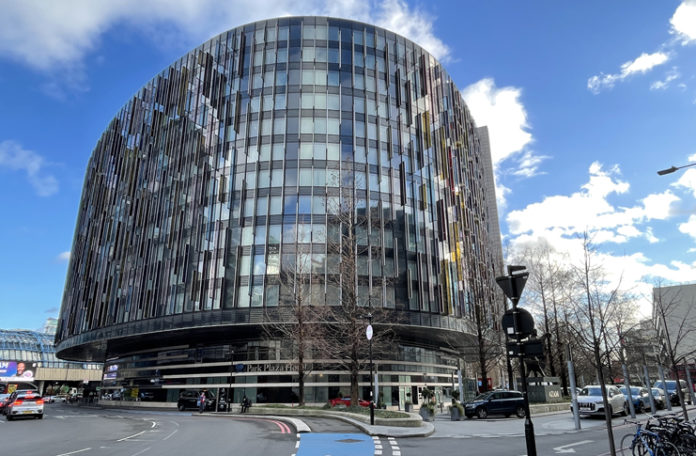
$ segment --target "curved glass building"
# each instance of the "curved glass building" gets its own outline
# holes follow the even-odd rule
[[[489,225],[489,211],[495,211],[495,193],[485,174],[490,172],[490,156],[456,87],[443,67],[419,45],[386,30],[359,22],[321,17],[293,17],[256,22],[224,32],[182,57],[145,85],[116,115],[95,147],[88,164],[56,338],[58,355],[64,359],[105,361],[104,388],[151,388],[159,400],[176,400],[180,388],[233,388],[236,396],[290,402],[296,382],[283,342],[265,336],[261,323],[271,315],[281,319],[289,297],[279,281],[283,270],[292,269],[302,279],[307,305],[322,306],[338,305],[341,291],[332,279],[342,258],[331,246],[341,242],[339,224],[331,209],[350,198],[357,216],[370,222],[355,234],[361,248],[354,288],[362,305],[379,307],[394,315],[397,342],[391,354],[376,360],[383,402],[397,406],[417,385],[451,384],[460,347],[473,346],[474,303],[483,303],[487,325],[495,324],[501,303],[494,285],[501,239]],[[308,383],[307,401],[322,402],[347,388],[347,375],[328,359],[314,364]],[[309,263],[297,267],[300,255]]]

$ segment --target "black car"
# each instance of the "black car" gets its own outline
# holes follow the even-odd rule
[[[190,390],[181,392],[177,404],[177,408],[181,411],[188,409],[199,409],[197,403],[201,393],[200,391]],[[206,399],[205,410],[215,410],[216,399],[212,393],[206,391]]]
[[[467,418],[471,418],[475,415],[482,419],[486,419],[489,415],[498,414],[508,417],[514,414],[521,418],[525,417],[525,412],[524,401],[522,393],[517,391],[502,391],[498,390],[481,394],[471,401],[465,404],[465,414]]]

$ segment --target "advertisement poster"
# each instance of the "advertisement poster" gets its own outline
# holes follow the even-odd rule
[[[20,361],[0,361],[0,381],[33,381],[35,374],[35,363],[31,363]]]

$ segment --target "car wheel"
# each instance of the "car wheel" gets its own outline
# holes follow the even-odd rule
[[[473,419],[473,415],[471,415],[467,414],[466,417],[468,419]]]
[[[12,417],[8,414],[7,416],[6,414],[6,419],[7,421],[11,421],[12,419]]]
[[[487,411],[486,409],[482,407],[477,410],[477,415],[479,419],[486,419],[488,415]]]
[[[636,408],[635,412],[638,413],[642,413],[644,408],[642,402],[639,402]]]
[[[630,409],[628,404],[626,402],[621,413],[624,416],[628,416],[629,412],[630,414]],[[635,410],[636,413],[640,413],[640,408],[641,410],[640,404]],[[611,412],[611,407],[610,410]]]
[[[180,411],[184,411],[185,408],[183,404],[179,404],[178,406],[178,410]]]
[[[504,413],[505,418],[509,418],[511,415],[510,413],[506,413],[505,415]]]
[[[524,408],[524,407],[519,406],[516,410],[516,416],[519,418],[523,418],[526,416],[526,412]]]
[[[43,416],[45,415],[41,414],[39,415],[37,415],[37,419],[43,419]]]

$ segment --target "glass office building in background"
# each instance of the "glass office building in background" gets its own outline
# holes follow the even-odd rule
[[[429,53],[413,42],[381,28],[352,21],[320,17],[292,17],[255,22],[221,34],[188,53],[145,85],[117,114],[99,140],[88,163],[56,339],[60,358],[104,362],[104,389],[150,388],[159,400],[175,401],[181,389],[234,388],[236,401],[243,395],[276,402],[292,402],[295,382],[285,342],[265,336],[261,322],[291,299],[280,283],[281,271],[293,268],[306,277],[306,302],[314,306],[339,305],[341,291],[331,279],[341,259],[330,246],[340,241],[338,223],[331,209],[350,199],[358,216],[368,220],[369,229],[355,233],[362,250],[355,285],[361,305],[380,307],[393,314],[398,342],[390,355],[376,360],[383,401],[388,405],[403,405],[405,395],[424,385],[450,385],[457,366],[460,347],[473,347],[474,303],[483,303],[487,325],[495,325],[502,309],[494,277],[500,274],[498,230],[489,234],[489,212],[495,209],[495,194],[483,163],[490,160],[490,151],[480,143],[475,123],[449,75]],[[322,402],[348,388],[348,374],[325,359],[307,378],[307,402]],[[298,268],[298,255],[311,260]],[[360,381],[369,386],[367,369]]]

